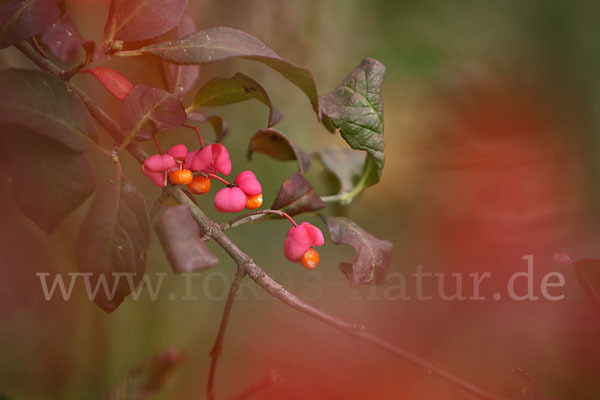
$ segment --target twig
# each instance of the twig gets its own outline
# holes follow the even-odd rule
[[[55,75],[62,80],[67,81],[85,66],[85,61],[79,63],[69,70],[64,70],[59,67],[36,48],[26,41],[22,41],[14,46],[42,69]]]
[[[273,297],[279,300],[288,306],[362,341],[369,343],[413,364],[428,373],[435,374],[458,386],[482,399],[489,400],[504,400],[504,397],[495,395],[449,372],[438,365],[415,354],[403,348],[394,345],[366,331],[364,325],[350,323],[329,314],[307,303],[288,291],[284,287],[274,280],[246,254],[229,239],[218,226],[213,232],[213,238],[238,264],[242,266],[250,277]],[[202,210],[195,206],[191,200],[180,190],[171,186],[166,189],[179,203],[189,205],[192,215],[197,222],[203,227],[208,219]]]
[[[240,284],[246,273],[243,268],[238,267],[236,271],[235,277],[231,285],[219,328],[218,333],[213,346],[210,352],[211,361],[210,366],[206,391],[208,400],[214,400],[214,383],[218,360],[218,358],[223,354],[223,343],[229,320],[232,307],[234,303]]]
[[[230,398],[229,400],[245,400],[262,391],[281,380],[281,376],[277,369],[272,369],[261,381],[251,386],[243,392],[236,396]]]
[[[245,253],[235,245],[223,231],[221,226],[207,217],[180,188],[168,184],[165,190],[177,201],[181,204],[187,204],[190,208],[192,215],[205,232],[210,232],[211,236],[233,259],[237,263],[238,268],[250,276],[257,284],[274,297],[290,307],[341,331],[359,340],[369,343],[413,364],[425,371],[435,374],[444,379],[485,400],[507,400],[508,398],[492,394],[444,369],[438,365],[400,347],[392,344],[366,331],[363,325],[353,324],[333,316],[305,302],[294,295],[273,279]],[[117,140],[121,137],[120,126],[98,106],[83,93],[75,88],[76,93],[80,96],[93,117]],[[17,47],[43,69],[58,76],[62,73],[60,69],[37,53],[27,42],[21,42]],[[141,164],[148,156],[137,144],[132,142],[126,148]]]
[[[266,219],[270,215],[277,215],[283,218],[287,218],[292,224],[296,225],[295,221],[286,213],[278,210],[273,210],[267,209],[265,210],[260,210],[243,214],[223,223],[220,225],[222,230],[226,230],[230,228],[234,228],[242,225],[248,223],[254,223]]]

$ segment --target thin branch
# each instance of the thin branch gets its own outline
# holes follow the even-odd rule
[[[442,368],[438,365],[415,354],[403,348],[392,344],[366,331],[364,325],[351,323],[331,315],[307,303],[288,291],[280,284],[274,280],[244,252],[224,234],[219,225],[213,227],[212,237],[239,265],[243,266],[250,277],[273,297],[279,300],[288,306],[362,341],[369,343],[413,364],[428,373],[435,374],[484,400],[502,400],[507,398],[492,394]],[[182,191],[170,185],[166,190],[180,203],[189,205],[193,218],[203,227],[209,221],[214,224]]]
[[[236,396],[230,398],[229,400],[243,400],[247,399],[260,392],[266,389],[272,385],[278,382],[282,379],[277,369],[272,369],[261,381],[251,386],[243,392]]]
[[[218,360],[223,352],[223,343],[229,320],[232,307],[234,303],[240,284],[246,273],[243,268],[238,267],[236,271],[235,277],[231,285],[216,339],[214,344],[210,352],[211,361],[206,391],[208,400],[214,400],[214,383]]]
[[[64,70],[59,67],[36,48],[26,41],[22,41],[14,46],[42,69],[55,75],[62,80],[67,81],[78,72],[86,64],[83,62],[79,63],[69,70]],[[36,43],[36,45],[40,45]]]
[[[369,343],[413,364],[425,371],[435,374],[444,379],[485,400],[507,400],[508,398],[492,394],[477,386],[455,375],[436,364],[402,348],[394,345],[366,331],[364,325],[353,324],[331,315],[305,302],[294,295],[273,279],[245,253],[225,235],[220,225],[208,218],[179,187],[168,185],[165,190],[171,196],[181,204],[187,204],[194,218],[207,234],[215,240],[232,258],[238,264],[238,269],[249,275],[255,282],[274,297],[290,307],[364,342]],[[121,137],[119,125],[113,120],[96,104],[91,101],[84,93],[75,89],[94,118],[116,139]],[[28,43],[22,42],[17,47],[43,69],[58,76],[61,74],[61,70],[49,61],[40,56]],[[126,148],[141,164],[148,156],[137,144],[132,142]],[[29,50],[34,50],[33,55]]]
[[[295,221],[286,213],[278,210],[273,210],[267,209],[265,210],[260,210],[243,214],[223,223],[220,225],[222,230],[226,230],[230,228],[234,228],[242,225],[248,223],[254,223],[268,218],[269,215],[277,215],[283,218],[287,219],[295,226],[297,225]]]

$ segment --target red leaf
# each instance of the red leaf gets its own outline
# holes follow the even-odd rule
[[[93,76],[113,95],[121,100],[125,100],[128,95],[134,87],[130,81],[118,72],[110,68],[104,67],[95,67],[82,70],[81,72],[89,73]]]
[[[68,15],[64,15],[61,19],[57,21],[47,30],[41,35],[41,42],[48,47],[54,56],[63,63],[68,63],[76,56],[79,48],[86,44],[91,47],[91,51],[93,51],[93,42],[83,39],[74,23]]]
[[[188,0],[112,0],[111,2],[108,21],[105,26],[105,35],[110,39],[116,39],[126,41],[137,41],[152,38],[167,32],[176,26],[180,21],[187,6]]]
[[[288,179],[283,183],[278,194],[275,199],[271,208],[277,210],[282,210],[292,216],[306,211],[313,211],[324,208],[327,206],[315,192],[313,188],[308,181],[300,172],[296,172]]]
[[[350,281],[351,286],[357,287],[363,284],[374,282],[382,284],[385,280],[385,274],[390,265],[393,245],[392,243],[386,240],[382,240],[375,237],[347,218],[340,217],[320,216],[326,223],[328,227],[331,240],[334,244],[344,244],[352,246],[355,250],[357,254],[352,264],[343,262],[338,265],[340,269]]]
[[[51,26],[56,21],[60,18],[61,13],[56,0],[11,0],[0,9],[0,49],[14,45],[25,39],[43,32]]]
[[[82,151],[91,147],[97,139],[93,121],[85,106],[73,91],[68,89],[65,82],[52,75],[41,71],[14,69],[0,70],[0,120],[5,125],[19,125],[60,142],[75,151]]]
[[[168,209],[159,219],[155,224],[155,228],[161,244],[174,272],[185,272],[202,271],[218,263],[218,259],[208,248],[202,238],[204,233],[198,224],[193,218],[187,205],[179,205]]]
[[[264,45],[260,40],[244,32],[229,27],[214,27],[191,34],[179,40],[175,40],[149,45],[134,51],[146,54],[151,54],[168,61],[180,64],[199,64],[218,61],[233,58],[241,58],[253,60],[264,64],[278,72],[304,92],[309,98],[315,111],[320,119],[318,94],[314,78],[309,68],[297,66],[283,59],[272,50]]]
[[[16,126],[4,127],[4,131],[0,138],[0,163],[8,179],[8,185],[17,206],[23,213],[47,233],[52,233],[61,222],[84,202],[93,192],[96,186],[94,172],[85,154],[73,151],[58,142],[36,134],[24,128]]]
[[[118,178],[107,182],[99,187],[92,203],[81,225],[76,241],[76,259],[80,271],[92,274],[90,281],[91,290],[98,289],[92,300],[106,312],[113,312],[119,305],[141,282],[146,268],[146,251],[150,241],[149,223],[146,202],[142,194],[132,185]],[[117,275],[119,273],[133,273],[132,277]]]
[[[125,135],[122,146],[128,144],[132,139],[141,140],[149,140],[157,133],[163,131],[179,127],[188,119],[183,106],[178,97],[163,90],[142,84],[137,86],[132,90],[124,101],[121,116],[121,128]]]
[[[162,61],[164,75],[168,90],[172,93],[178,96],[182,96],[190,90],[198,78],[200,73],[200,65],[183,65],[171,63],[166,61]],[[173,31],[173,35],[175,39],[179,39],[196,31],[196,25],[192,18],[188,15],[185,15]]]

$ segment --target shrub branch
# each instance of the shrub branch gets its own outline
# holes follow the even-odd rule
[[[361,341],[375,346],[410,363],[428,373],[434,374],[476,396],[481,399],[490,400],[509,400],[510,398],[493,394],[469,382],[446,370],[437,364],[421,357],[401,347],[395,345],[367,331],[364,325],[347,322],[307,303],[296,296],[274,280],[225,234],[220,224],[213,221],[178,187],[169,184],[164,190],[179,203],[188,205],[193,217],[206,233],[210,232],[210,236],[237,263],[236,280],[247,275],[274,298],[306,315]],[[119,144],[123,136],[119,126],[102,108],[79,89],[70,84],[75,93],[80,97],[91,114]],[[42,69],[62,79],[68,73],[40,54],[28,42],[24,41],[15,46]],[[225,332],[237,286],[232,285],[214,348],[219,351],[211,352],[211,373],[213,377]],[[125,148],[138,162],[142,163],[149,155],[136,143],[132,142]]]

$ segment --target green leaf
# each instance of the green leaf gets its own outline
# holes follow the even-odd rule
[[[331,241],[335,244],[344,244],[352,246],[355,250],[357,254],[352,264],[343,262],[338,265],[340,269],[350,281],[351,286],[355,287],[372,282],[381,283],[385,282],[385,274],[390,265],[393,245],[390,241],[378,239],[363,229],[354,222],[344,217],[339,217],[321,216],[325,223],[327,224]]]
[[[19,125],[37,133],[53,139],[76,151],[83,151],[94,145],[97,139],[92,120],[85,106],[75,94],[69,90],[64,82],[45,72],[21,69],[5,69],[0,71],[0,120],[3,124],[12,125]]]
[[[150,239],[148,212],[145,199],[135,187],[119,178],[107,182],[100,186],[80,228],[76,245],[76,259],[81,272],[93,273],[90,280],[92,290],[99,287],[93,301],[106,312],[113,312],[119,305],[140,283],[146,268],[146,250],[149,245]],[[120,274],[134,274],[128,278]]]
[[[313,188],[303,174],[296,172],[283,183],[270,209],[281,210],[292,216],[307,211],[315,211],[326,207],[326,205],[315,192]]]
[[[320,149],[319,154],[320,160],[324,167],[336,177],[339,183],[339,193],[346,193],[351,191],[357,184],[361,176],[365,162],[365,153],[360,151],[345,148],[345,149],[334,147],[327,147]]]
[[[308,68],[297,66],[283,59],[272,50],[264,45],[260,40],[244,32],[229,27],[215,27],[202,30],[181,39],[152,44],[130,52],[121,52],[116,55],[130,55],[149,54],[157,56],[167,61],[179,64],[200,64],[219,61],[234,58],[248,59],[262,63],[278,72],[304,92],[308,96],[315,111],[320,117],[318,93],[313,75]]]
[[[96,187],[94,173],[85,154],[75,152],[55,141],[39,136],[25,128],[14,127],[3,127],[2,130],[11,133],[0,136],[1,151],[0,164],[7,178],[9,187],[19,209],[42,229],[48,233],[52,233],[61,222],[84,202],[93,192]]]
[[[284,118],[280,111],[272,104],[268,95],[262,86],[257,82],[242,73],[236,73],[232,78],[223,78],[217,77],[210,80],[197,91],[192,105],[194,108],[210,106],[220,106],[240,102],[251,99],[256,99],[270,108],[269,117],[267,126],[270,127],[277,124]]]
[[[281,132],[275,129],[263,129],[256,132],[250,141],[247,153],[247,156],[251,161],[253,152],[260,152],[270,156],[275,159],[282,161],[293,160],[297,161],[300,173],[305,173],[308,169],[311,163],[311,159],[310,155],[300,148],[295,145],[290,138]]]
[[[218,263],[218,259],[208,248],[203,238],[204,232],[198,224],[193,218],[188,205],[183,204],[168,209],[159,219],[155,225],[156,232],[159,239],[174,272],[192,272],[204,270]]]
[[[600,313],[600,260],[594,259],[583,259],[572,263],[578,280],[581,286],[587,295],[591,305]]]
[[[385,70],[384,65],[372,58],[365,58],[346,78],[335,90],[328,94],[319,96],[320,105],[323,115],[323,123],[332,131],[337,129],[348,144],[354,149],[366,151],[368,155],[363,171],[363,177],[360,181],[360,185],[367,186],[372,185],[378,182],[381,176],[384,165],[384,133],[382,87]]]
[[[0,49],[14,45],[32,36],[42,33],[61,17],[61,11],[58,6],[56,0],[11,0],[0,6]]]

